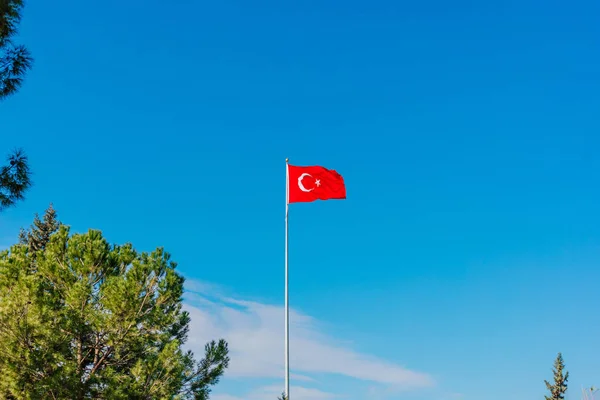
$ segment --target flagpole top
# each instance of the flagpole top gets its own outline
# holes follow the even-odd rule
[[[285,162],[286,161],[287,164],[289,162],[289,158],[286,158]]]

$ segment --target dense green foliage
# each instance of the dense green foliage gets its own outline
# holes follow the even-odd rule
[[[561,353],[559,353],[555,361],[554,366],[553,372],[554,376],[554,381],[552,385],[549,381],[545,381],[546,387],[550,392],[550,396],[545,396],[545,400],[562,400],[567,390],[568,372],[564,370],[564,361]]]
[[[30,171],[27,157],[20,149],[8,156],[7,165],[0,167],[0,212],[14,205],[19,201],[24,199],[24,194],[31,187]]]
[[[181,350],[188,333],[189,315],[182,310],[183,278],[175,270],[176,266],[161,248],[149,253],[139,253],[130,245],[109,245],[99,231],[91,230],[84,234],[71,234],[68,227],[57,224],[54,211],[50,208],[41,222],[38,217],[30,230],[21,236],[23,242],[0,254],[0,377],[0,398],[7,399],[208,399],[211,386],[217,383],[229,363],[227,344],[223,341],[207,343],[203,360],[195,361],[192,353]],[[45,235],[57,231],[49,237]]]
[[[23,0],[0,0],[0,100],[1,100],[15,93],[22,85],[25,73],[31,68],[32,58],[26,47],[14,43],[14,38],[17,33],[17,28],[20,21],[23,7]]]

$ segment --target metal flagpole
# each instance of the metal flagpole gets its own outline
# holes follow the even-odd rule
[[[285,398],[289,400],[289,306],[288,283],[288,225],[289,203],[289,167],[288,165],[289,159],[286,158],[286,202],[285,225]]]

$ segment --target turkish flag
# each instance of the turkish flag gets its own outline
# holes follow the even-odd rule
[[[311,202],[317,200],[342,199],[346,199],[346,191],[343,177],[334,170],[329,170],[320,166],[306,166],[308,167],[293,166],[288,164],[288,203],[307,202]]]

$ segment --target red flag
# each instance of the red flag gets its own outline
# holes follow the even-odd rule
[[[311,202],[317,200],[342,199],[346,199],[346,191],[343,177],[334,170],[329,170],[320,166],[313,166],[303,167],[288,165],[288,203],[305,202]]]

